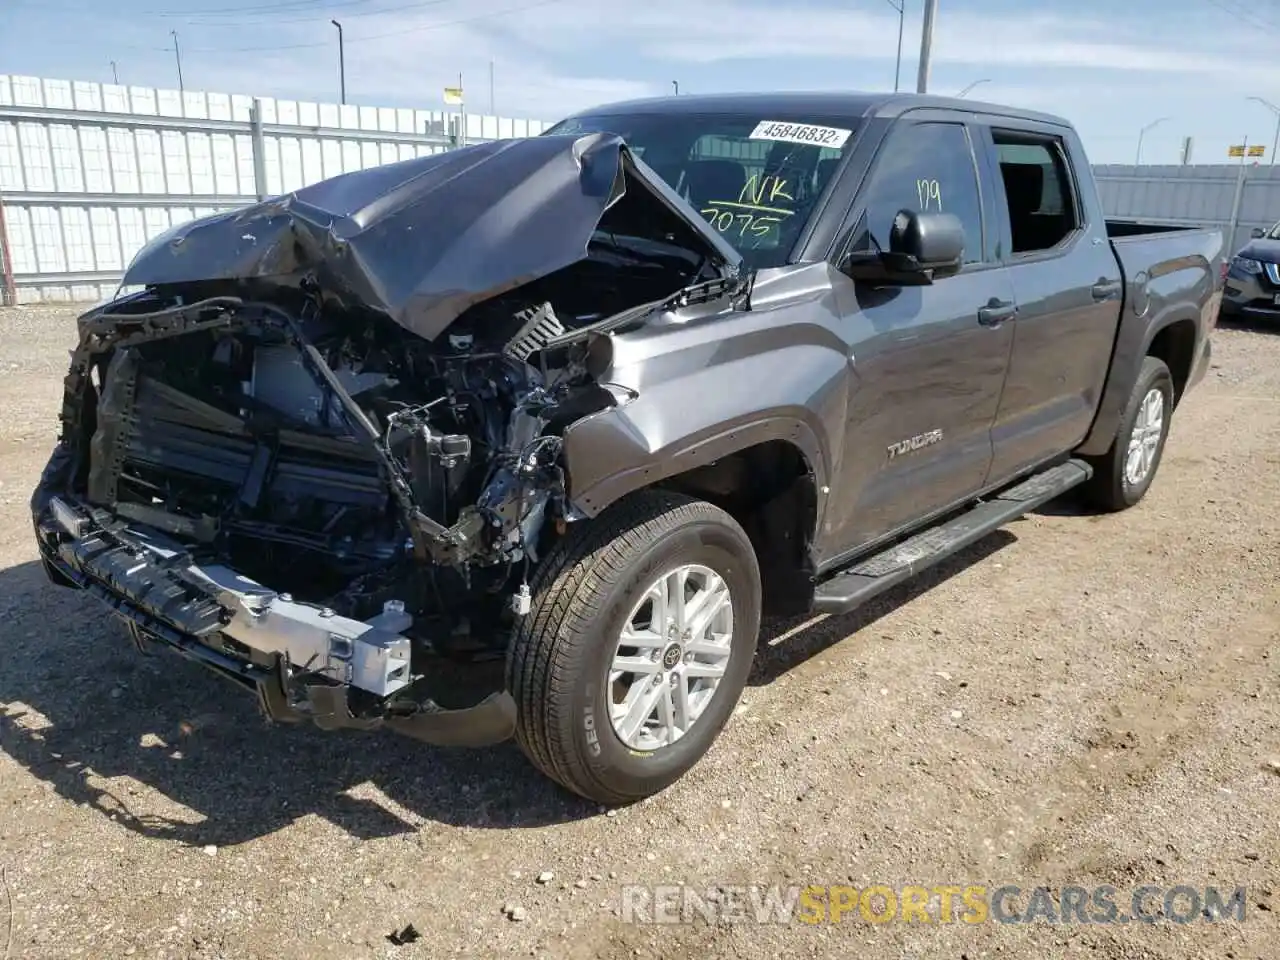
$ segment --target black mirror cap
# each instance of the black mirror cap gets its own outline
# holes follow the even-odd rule
[[[962,222],[952,213],[923,213],[903,208],[894,218],[889,237],[889,250],[878,253],[865,252],[848,254],[841,264],[840,270],[856,281],[905,286],[930,284],[936,280],[958,273],[962,266],[966,239]]]
[[[1265,231],[1263,228],[1255,227],[1250,232],[1250,237],[1253,239],[1262,239],[1265,235]]]
[[[963,224],[955,214],[936,212],[919,212],[903,209],[896,215],[890,234],[890,253],[913,261],[917,270],[928,271],[935,277],[957,273],[962,265],[966,239]]]

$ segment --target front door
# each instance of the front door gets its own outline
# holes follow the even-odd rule
[[[903,209],[957,214],[966,230],[965,264],[960,273],[923,286],[875,286],[841,277],[837,281],[855,386],[849,398],[846,443],[829,511],[831,558],[845,556],[981,491],[992,462],[991,428],[997,410],[1012,342],[1014,299],[1008,271],[996,261],[988,205],[983,202],[970,131],[959,122],[909,122],[898,121],[882,146],[852,213],[851,249],[889,249],[889,232],[896,213]]]

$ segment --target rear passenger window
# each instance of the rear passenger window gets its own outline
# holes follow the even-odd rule
[[[855,240],[852,249],[857,252],[889,251],[889,235],[895,216],[904,209],[922,212],[955,214],[963,224],[966,240],[963,259],[966,264],[983,260],[983,226],[977,173],[967,132],[963,125],[944,123],[920,123],[909,125],[903,124],[893,131],[877,157],[870,182],[863,192],[866,204],[865,228]]]
[[[1021,136],[993,131],[1000,173],[1003,181],[1012,236],[1012,253],[1027,254],[1051,250],[1063,243],[1081,226],[1061,141],[1053,140],[1032,141]]]

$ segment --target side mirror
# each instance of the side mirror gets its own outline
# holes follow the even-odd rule
[[[890,236],[890,258],[899,261],[895,266],[912,272],[927,272],[934,279],[957,273],[961,267],[965,243],[964,227],[957,216],[947,213],[918,213],[904,209],[895,217]]]
[[[851,254],[842,265],[842,270],[853,279],[897,285],[925,285],[959,272],[963,264],[963,256],[966,240],[962,222],[952,213],[924,213],[903,209],[895,216],[889,238],[889,250],[873,254]]]
[[[1251,239],[1259,239],[1265,237],[1265,230],[1261,228],[1256,227],[1251,230],[1250,235]]]

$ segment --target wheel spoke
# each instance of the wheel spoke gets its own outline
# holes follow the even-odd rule
[[[612,664],[612,670],[617,674],[636,674],[647,675],[655,673],[661,668],[661,664],[646,656],[629,656],[619,655],[614,657]]]
[[[729,598],[728,586],[718,576],[712,575],[704,586],[695,597],[691,606],[691,613],[686,626],[692,641],[696,642],[702,639],[714,618],[726,604]]]
[[[651,603],[652,613],[649,628],[652,632],[664,637],[669,621],[669,603],[666,579],[660,579],[650,587],[647,595]]]
[[[625,705],[625,713],[619,720],[615,720],[615,728],[624,741],[632,742],[645,724],[650,719],[663,696],[663,690],[667,685],[663,683],[655,684],[649,681],[643,681],[633,685]]]
[[[683,732],[691,726],[693,718],[691,713],[688,684],[688,674],[681,670],[674,691],[674,721],[677,727]]]
[[[691,678],[721,679],[725,673],[725,662],[715,663],[695,662],[684,665],[684,676]]]
[[[666,641],[662,635],[652,630],[637,630],[627,627],[620,633],[619,648],[652,649],[660,649],[665,645]]]
[[[686,621],[686,601],[687,569],[682,567],[665,577],[664,586],[668,606],[666,616],[661,626],[663,632],[672,627],[678,631],[683,629]]]
[[[671,684],[664,682],[661,686],[661,695],[658,705],[658,717],[662,730],[662,740],[667,744],[673,743],[683,731],[679,729],[676,720],[673,690]]]
[[[699,657],[720,658],[727,658],[730,652],[727,635],[718,635],[723,637],[723,640],[712,639],[692,642],[686,645],[685,651]]]

